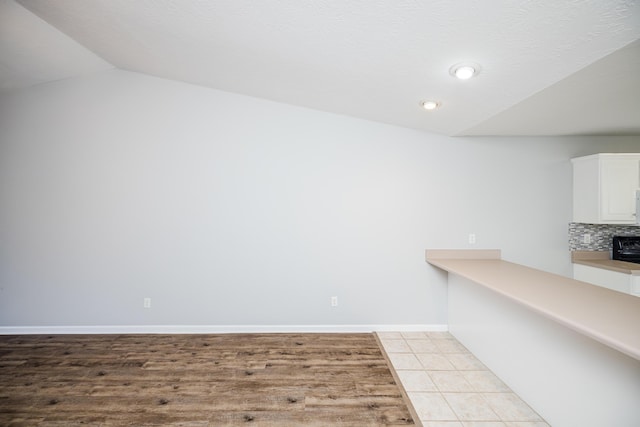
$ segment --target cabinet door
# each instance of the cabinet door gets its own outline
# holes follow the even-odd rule
[[[627,159],[619,158],[604,158],[601,164],[601,219],[605,222],[613,221],[622,222],[635,223],[636,208],[635,195],[636,190],[640,188],[640,161],[636,158]]]

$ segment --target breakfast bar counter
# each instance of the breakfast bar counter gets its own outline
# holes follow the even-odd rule
[[[449,331],[479,359],[554,427],[640,426],[640,298],[558,275],[502,260],[500,250],[426,250],[426,261],[447,275]]]
[[[634,358],[640,360],[640,298],[613,291],[558,275],[501,260],[499,251],[465,251],[427,250],[426,255],[427,262],[442,269],[473,281],[577,332],[583,334]]]

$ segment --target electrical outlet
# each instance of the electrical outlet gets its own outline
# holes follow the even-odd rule
[[[146,309],[151,308],[151,298],[147,297],[143,299],[143,307]]]
[[[476,235],[474,233],[470,233],[468,236],[468,243],[471,244],[475,244],[476,242]]]
[[[336,296],[332,296],[331,299],[331,306],[333,307],[337,307],[338,305],[338,297]]]
[[[590,244],[591,242],[591,235],[587,233],[583,235],[583,243],[586,244]]]

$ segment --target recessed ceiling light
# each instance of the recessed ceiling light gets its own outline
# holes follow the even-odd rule
[[[426,110],[433,110],[437,109],[440,105],[440,103],[436,101],[430,100],[425,100],[427,101],[423,101],[419,104]]]
[[[466,80],[477,75],[480,71],[480,66],[476,64],[472,63],[461,63],[453,66],[449,70],[451,75],[457,78],[462,80]]]

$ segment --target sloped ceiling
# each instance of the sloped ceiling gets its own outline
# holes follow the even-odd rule
[[[0,94],[34,85],[113,68],[113,66],[101,58],[21,6],[17,4],[12,0],[0,0]]]
[[[449,135],[533,135],[640,134],[640,1],[622,0],[515,0],[507,2],[495,0],[460,1],[376,0],[30,0],[1,0],[0,87],[12,89],[113,67],[310,108]],[[481,74],[467,81],[456,80],[448,73],[452,64],[470,61],[481,65]],[[442,106],[431,113],[420,108],[419,101],[437,99]],[[13,12],[9,23],[4,11]]]

